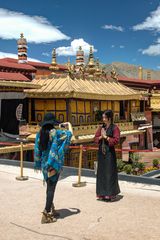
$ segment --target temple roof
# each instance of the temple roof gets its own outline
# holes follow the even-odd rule
[[[74,78],[74,80],[71,76],[67,75],[60,75],[59,77],[55,75],[51,75],[50,77],[46,78],[42,78],[33,80],[33,83],[39,84],[43,85],[41,89],[29,90],[25,90],[26,93],[27,91],[27,97],[38,98],[81,98],[85,99],[106,100],[123,100],[136,99],[140,98],[140,93],[132,89],[127,87],[115,80],[100,79],[85,78],[87,79],[78,78],[80,79]]]
[[[31,80],[27,78],[27,77],[20,73],[16,73],[4,72],[0,72],[0,80],[13,81],[23,81],[30,82]]]
[[[36,72],[36,68],[35,68],[32,66],[26,63],[22,64],[11,61],[8,61],[4,59],[0,59],[0,67],[9,68],[20,69],[29,70],[33,72]]]
[[[1,80],[0,78],[0,89],[1,87],[4,88],[11,88],[13,89],[18,88],[22,88],[22,90],[25,89],[36,89],[41,88],[41,85],[37,83],[31,82],[17,81]]]
[[[49,68],[51,65],[52,64],[40,62],[29,61],[28,60],[27,65],[30,65],[36,68]],[[19,59],[9,58],[3,58],[2,60],[9,62],[17,63],[19,66],[20,64],[18,64],[18,60]],[[60,70],[67,70],[67,67],[63,65],[59,64],[56,65],[58,66]]]
[[[160,80],[154,80],[150,79],[152,80],[147,79],[149,80],[143,79],[129,78],[125,76],[118,76],[118,80],[122,82],[123,82],[127,83],[125,82],[141,85],[141,84],[150,86],[153,85],[160,85]]]

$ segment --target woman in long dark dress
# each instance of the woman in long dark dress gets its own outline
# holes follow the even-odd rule
[[[115,148],[114,146],[119,142],[120,136],[120,131],[118,127],[114,124],[113,123],[113,114],[112,110],[108,110],[103,113],[103,120],[104,124],[98,128],[98,129],[95,135],[95,142],[99,144],[98,157],[97,179],[96,187],[96,191],[98,200],[111,201],[116,198],[116,197],[120,192],[120,190],[118,182],[118,177],[117,166]]]

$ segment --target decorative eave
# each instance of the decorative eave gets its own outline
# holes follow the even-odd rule
[[[78,92],[63,92],[53,93],[41,92],[36,93],[32,92],[28,93],[30,92],[25,91],[27,95],[25,95],[29,98],[42,98],[47,99],[60,98],[58,99],[67,98],[75,98],[80,99],[97,100],[119,100],[117,101],[124,100],[130,100],[141,99],[141,94],[125,95],[110,95],[94,94],[80,93],[82,92],[76,93]]]
[[[43,86],[42,85],[30,82],[24,82],[16,81],[0,80],[0,87],[3,87],[16,88],[32,89],[39,89]]]

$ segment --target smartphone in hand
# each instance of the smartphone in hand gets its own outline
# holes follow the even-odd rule
[[[69,126],[68,122],[64,122],[66,123],[62,123],[58,126],[60,126],[60,128],[68,128],[68,124]]]

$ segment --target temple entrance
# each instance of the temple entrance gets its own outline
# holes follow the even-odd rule
[[[17,135],[18,133],[19,135],[19,120],[23,118],[26,119],[27,119],[26,112],[27,114],[27,107],[26,100],[20,99],[2,99],[1,104],[1,114],[0,125],[0,129],[4,132]]]

